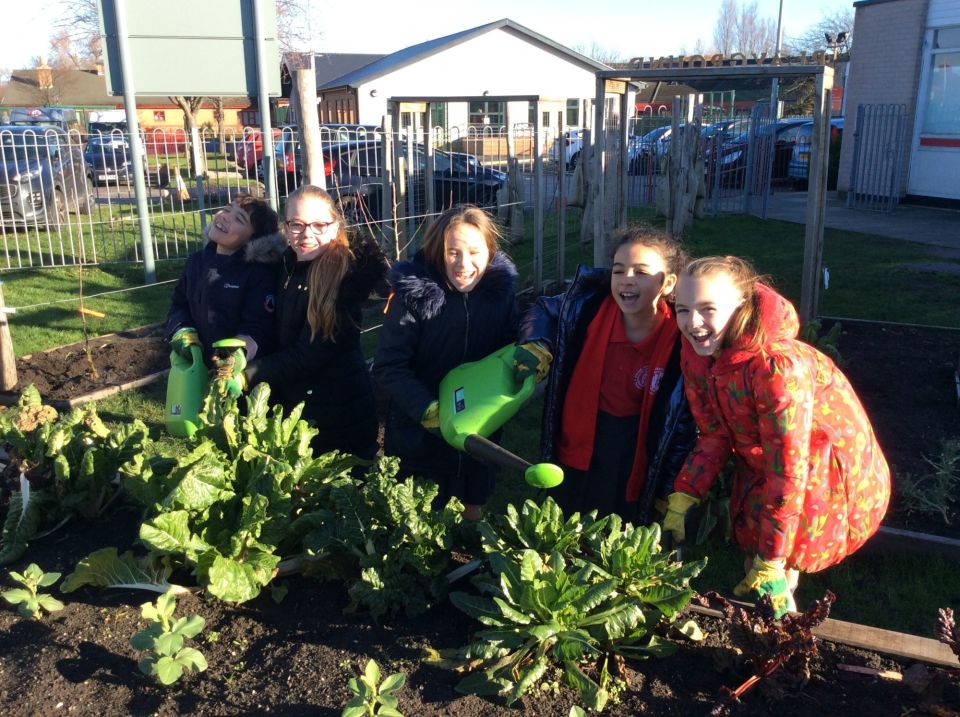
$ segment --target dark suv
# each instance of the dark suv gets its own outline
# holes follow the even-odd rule
[[[378,139],[338,144],[324,149],[324,167],[328,191],[341,202],[348,219],[356,221],[381,220],[384,191],[389,189],[385,186],[382,144]],[[482,165],[471,155],[434,150],[433,157],[435,201],[438,209],[467,203],[485,207],[496,207],[498,192],[506,181],[506,173]],[[407,215],[422,214],[425,210],[424,188],[426,157],[422,145],[414,145],[412,160],[409,164],[407,185],[408,199],[404,208]]]
[[[84,151],[84,159],[87,166],[87,176],[94,185],[106,184],[115,186],[122,183],[130,186],[133,176],[130,146],[126,138],[118,134],[96,134],[91,136]]]
[[[95,201],[87,183],[83,156],[79,146],[70,143],[68,134],[57,128],[34,126],[0,126],[0,219],[5,224],[19,224],[60,225],[66,221],[66,212],[89,213]]]

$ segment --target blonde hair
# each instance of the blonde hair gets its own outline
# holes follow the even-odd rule
[[[341,283],[349,268],[353,258],[343,216],[330,195],[324,190],[314,185],[303,185],[287,197],[287,208],[293,203],[302,199],[319,199],[327,204],[335,221],[339,223],[336,237],[327,244],[322,252],[312,260],[308,272],[308,297],[307,320],[311,329],[311,342],[318,334],[323,338],[333,341],[339,325],[339,318],[336,308],[337,300]]]
[[[495,221],[484,209],[471,205],[461,205],[444,211],[433,223],[428,230],[424,239],[423,252],[427,263],[441,275],[445,275],[445,241],[448,234],[459,225],[466,224],[475,227],[483,235],[491,261],[499,248],[500,231]]]
[[[744,299],[743,303],[733,312],[724,330],[720,348],[725,349],[742,342],[741,348],[750,351],[759,349],[766,341],[766,335],[760,319],[759,298],[755,287],[762,279],[750,263],[738,257],[728,255],[703,257],[689,262],[684,268],[680,276],[696,278],[722,273],[728,276],[736,289],[740,292]]]

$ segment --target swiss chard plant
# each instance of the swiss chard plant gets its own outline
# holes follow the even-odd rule
[[[405,679],[402,673],[394,673],[380,681],[380,669],[372,658],[367,664],[363,674],[358,678],[350,678],[348,687],[353,696],[344,707],[340,717],[404,717],[398,708],[399,702],[395,694],[404,686]]]
[[[49,587],[56,583],[62,575],[57,572],[45,574],[37,564],[32,563],[21,573],[10,571],[10,577],[22,584],[23,588],[8,590],[0,594],[8,602],[17,606],[18,613],[24,617],[40,619],[44,612],[55,612],[63,609],[63,603],[50,595],[38,592],[41,587]]]
[[[723,687],[721,700],[711,715],[725,715],[732,704],[736,704],[747,690],[763,680],[774,696],[783,696],[782,684],[801,686],[809,680],[811,659],[818,653],[817,640],[812,630],[826,619],[836,598],[829,590],[822,599],[814,601],[806,611],[801,613],[789,613],[777,620],[769,595],[764,595],[757,601],[755,609],[749,610],[732,604],[716,593],[707,593],[702,599],[714,605],[719,604],[725,618],[729,623],[730,639],[752,673],[735,691]]]
[[[438,491],[436,483],[410,478],[398,482],[399,463],[395,458],[384,458],[371,468],[362,481],[340,483],[330,488],[329,506],[301,519],[298,529],[308,529],[304,537],[304,546],[308,554],[325,562],[339,565],[340,576],[348,582],[352,608],[364,607],[375,619],[385,614],[391,617],[402,609],[408,617],[421,614],[446,596],[448,583],[444,575],[448,568],[454,528],[461,520],[462,504],[454,498],[441,510],[431,507]]]
[[[143,453],[148,440],[148,429],[139,419],[110,429],[104,425],[91,404],[62,415],[50,406],[43,405],[39,394],[33,386],[24,390],[16,407],[0,415],[0,434],[5,456],[3,468],[0,472],[0,493],[7,503],[0,550],[0,565],[9,563],[23,555],[30,541],[41,532],[54,529],[74,515],[89,517],[100,516],[120,492],[117,474],[126,462]]]
[[[491,573],[474,579],[482,594],[451,593],[453,604],[488,627],[476,633],[476,640],[459,651],[471,673],[456,686],[460,692],[479,694],[503,694],[511,704],[536,684],[552,665],[561,665],[566,683],[578,690],[587,708],[601,711],[611,697],[624,657],[661,656],[671,653],[675,646],[662,640],[653,630],[662,621],[670,621],[693,596],[688,581],[702,570],[704,562],[682,566],[661,550],[659,526],[635,527],[614,516],[596,521],[591,513],[582,523],[578,515],[565,520],[550,498],[541,506],[525,505],[521,514],[511,510],[499,533],[493,524],[481,531]],[[541,525],[563,548],[542,553],[548,542],[536,533]],[[529,519],[522,539],[525,544],[542,548],[516,548],[521,515]]]
[[[205,620],[197,615],[175,618],[176,598],[172,593],[164,593],[153,603],[148,602],[141,605],[141,616],[149,622],[148,626],[133,636],[130,641],[133,648],[148,653],[138,661],[139,668],[143,673],[156,678],[161,684],[168,685],[180,679],[185,671],[204,671],[207,667],[207,662],[201,651],[184,645],[185,639],[194,638],[203,630]]]
[[[317,431],[300,419],[301,405],[285,416],[282,407],[268,405],[269,387],[261,383],[247,398],[247,415],[240,416],[234,399],[225,409],[221,403],[208,401],[201,416],[202,427],[194,437],[194,449],[175,460],[163,457],[133,462],[123,474],[123,487],[145,506],[146,517],[139,530],[140,541],[155,555],[168,555],[173,564],[189,571],[208,592],[229,602],[243,602],[255,598],[272,579],[283,555],[300,549],[291,527],[296,519],[316,509],[334,482],[350,480],[350,473],[358,459],[337,453],[313,457],[309,442]]]

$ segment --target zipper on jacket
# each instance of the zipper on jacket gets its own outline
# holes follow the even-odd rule
[[[466,362],[469,341],[470,319],[469,303],[468,301],[469,293],[462,293],[465,316],[465,325],[463,351],[461,359],[461,363]]]

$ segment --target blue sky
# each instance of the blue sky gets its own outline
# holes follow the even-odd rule
[[[578,0],[487,0],[473,4],[440,2],[436,0],[367,0],[359,4],[335,0],[303,0],[310,6],[310,27],[315,38],[313,50],[331,52],[391,52],[413,44],[507,17],[561,44],[589,49],[592,43],[620,53],[623,57],[675,55],[684,50],[691,52],[698,38],[709,44],[721,0],[597,0],[591,3]],[[0,46],[0,69],[15,69],[26,66],[34,55],[47,54],[57,0],[11,0],[3,13],[7,32]],[[785,35],[798,34],[826,14],[852,7],[853,0],[783,0],[783,26]],[[758,0],[759,13],[776,21],[780,0]]]

